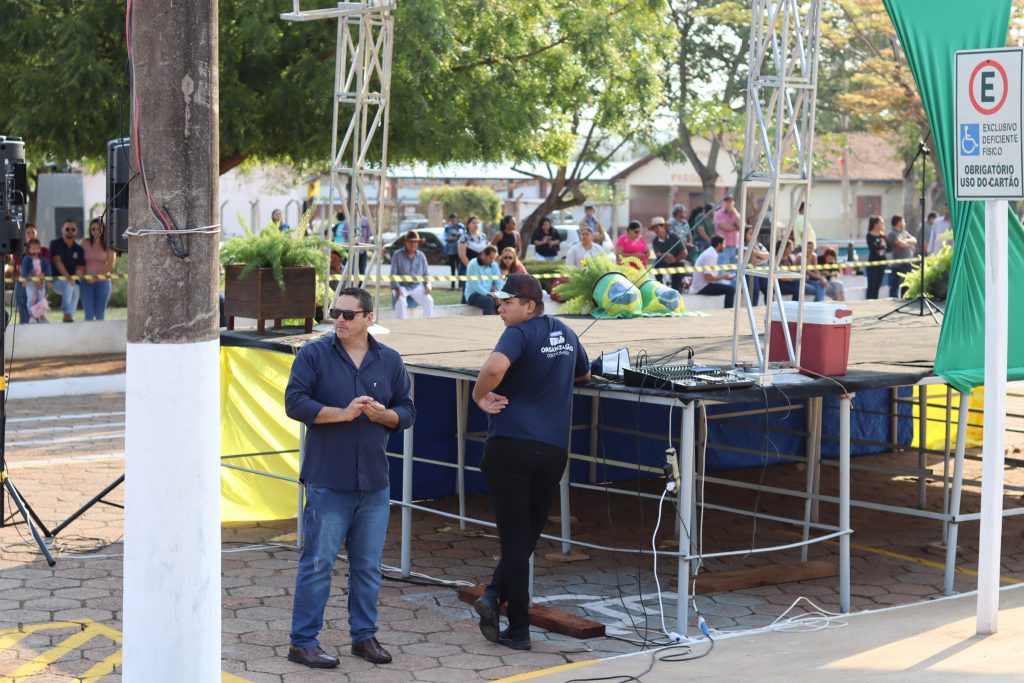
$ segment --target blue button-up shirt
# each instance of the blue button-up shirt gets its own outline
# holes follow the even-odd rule
[[[420,276],[427,278],[429,274],[428,262],[423,252],[416,250],[413,257],[409,257],[403,246],[394,252],[392,256],[390,275]],[[391,285],[395,287],[400,286],[411,289],[420,284],[425,284],[429,281],[425,279],[421,282],[396,282]]]
[[[358,369],[333,333],[313,340],[300,349],[294,361],[285,395],[286,415],[308,426],[300,478],[305,484],[345,491],[379,491],[389,485],[389,469],[385,448],[391,430],[370,420],[364,413],[352,422],[314,424],[315,418],[324,406],[346,408],[356,396],[367,395],[396,412],[399,418],[399,431],[413,425],[416,411],[409,393],[411,384],[400,354],[370,337],[370,347]]]

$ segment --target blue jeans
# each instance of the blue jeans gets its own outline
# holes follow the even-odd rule
[[[110,296],[112,283],[109,279],[91,282],[80,282],[81,298],[84,310],[84,317],[85,321],[94,320],[103,320]]]
[[[80,295],[82,289],[76,284],[67,280],[55,280],[52,284],[54,291],[61,295],[61,306],[64,313],[73,316],[77,308]]]
[[[820,302],[824,301],[826,297],[827,283],[823,283],[816,280],[807,280],[805,288],[805,295],[812,295],[814,302]]]
[[[377,631],[377,601],[382,579],[380,566],[389,515],[389,487],[376,492],[343,491],[307,485],[304,515],[304,547],[298,566],[291,632],[291,645],[303,648],[319,646],[318,635],[323,626],[323,614],[330,592],[334,563],[343,542],[347,551],[349,561],[348,606],[350,634],[353,643],[373,637]]]
[[[735,247],[725,247],[718,257],[717,264],[738,264],[738,249]]]
[[[27,324],[30,317],[27,304],[27,294],[26,285],[19,281],[15,289],[15,293],[14,294],[19,314],[19,324]]]

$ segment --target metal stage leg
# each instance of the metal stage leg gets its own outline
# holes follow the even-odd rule
[[[687,517],[691,508],[694,479],[694,439],[695,401],[684,403],[680,448],[681,465],[680,463],[681,483],[677,511],[680,516]],[[677,574],[678,592],[677,590],[676,632],[683,636],[687,636],[691,561],[681,554],[678,560]],[[678,546],[680,553],[691,547],[691,538],[690,529],[693,521],[691,517],[685,524],[680,525]]]
[[[54,538],[63,530],[92,507],[100,502],[107,502],[102,500],[104,497],[123,483],[125,478],[123,473],[113,482],[96,495],[53,529],[45,533],[48,538]],[[122,505],[107,503],[108,505],[112,505],[123,509]]]
[[[468,395],[469,385],[468,381],[455,379],[457,411],[457,459],[456,480],[460,520],[459,525],[461,531],[466,529],[466,502],[465,479],[466,451],[466,439],[468,415]]]
[[[840,396],[839,416],[840,420],[839,449],[839,526],[842,531],[851,530],[850,507],[850,464],[851,438],[850,419],[852,395]],[[839,561],[839,577],[840,611],[844,613],[850,613],[850,581],[851,577],[850,564],[850,533],[846,533],[839,537],[840,556]]]
[[[597,461],[599,446],[599,420],[600,402],[598,396],[592,396],[591,401],[590,430],[589,453],[591,460],[589,464],[589,478],[588,483],[592,484],[596,483],[597,477]]]
[[[951,414],[952,388],[947,385],[946,390],[945,419],[944,459],[943,466],[943,493],[942,510],[944,514],[950,515],[950,485],[949,470],[951,450]],[[948,534],[949,524],[945,520],[942,524],[942,544],[948,543]]]
[[[967,427],[969,415],[969,394],[960,392],[957,434],[953,476],[949,514],[953,516],[959,515],[961,500],[964,458],[966,445]],[[952,595],[954,591],[954,581],[958,535],[958,522],[951,520],[947,522],[948,528],[947,534],[944,585],[944,595]]]
[[[304,538],[304,508],[305,502],[304,489],[304,485],[300,482],[298,486],[297,499],[296,545],[299,551],[303,550]],[[299,429],[299,472],[301,477],[302,466],[304,461],[306,437],[306,426],[300,422]]]
[[[571,551],[571,544],[567,541],[571,539],[570,482],[570,469],[571,461],[567,459],[566,465],[559,483],[560,517],[562,538],[567,539],[561,543],[561,551],[563,555],[569,555]]]
[[[815,489],[815,460],[816,462],[814,443],[815,431],[814,427],[816,423],[814,416],[817,406],[817,399],[809,398],[806,404],[806,419],[808,435],[805,441],[805,454],[806,458],[805,481],[804,520],[802,532],[802,540],[806,543],[810,536],[810,522],[814,520],[815,513],[813,505]],[[806,563],[808,559],[809,547],[805,544],[801,549],[801,563]]]
[[[412,503],[413,477],[413,448],[414,444],[413,433],[415,427],[411,426],[405,430],[403,437],[403,459],[402,500],[403,504],[401,516],[401,551],[400,564],[401,576],[406,578],[410,576],[411,570],[412,509],[408,506]],[[410,398],[415,400],[415,388],[416,374],[410,374]]]
[[[924,510],[927,506],[927,476],[924,471],[927,467],[927,412],[927,386],[918,384],[918,468],[920,472],[918,479],[918,508]]]

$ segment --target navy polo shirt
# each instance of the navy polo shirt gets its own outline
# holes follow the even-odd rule
[[[78,243],[74,243],[69,247],[61,237],[50,242],[49,249],[51,261],[54,275],[63,275],[56,264],[55,258],[59,256],[69,275],[74,275],[76,268],[85,266],[85,254],[83,249]]]
[[[300,349],[293,363],[285,395],[286,415],[307,425],[304,458],[300,474],[301,481],[309,485],[344,491],[378,491],[389,486],[389,469],[385,448],[391,430],[370,420],[364,413],[352,422],[313,424],[323,406],[346,408],[356,396],[367,395],[396,412],[399,418],[398,430],[404,430],[413,424],[416,412],[410,394],[411,383],[400,354],[369,336],[370,347],[357,370],[335,334],[331,333],[311,341]]]
[[[569,442],[573,385],[576,377],[582,377],[589,372],[589,360],[574,331],[559,319],[544,315],[507,327],[493,350],[508,357],[511,365],[494,393],[508,398],[508,404],[500,413],[489,415],[488,435],[530,439],[565,449]]]

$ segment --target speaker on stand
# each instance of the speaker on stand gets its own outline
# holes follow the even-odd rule
[[[108,237],[108,245],[119,252],[126,252],[128,248],[128,238],[124,234],[128,227],[129,205],[129,187],[132,177],[132,170],[130,166],[130,138],[119,138],[107,142],[107,169],[106,200],[107,204],[105,229]]]

